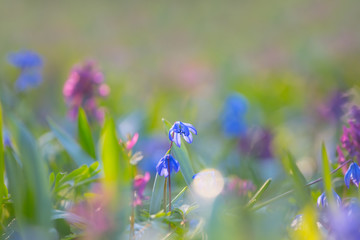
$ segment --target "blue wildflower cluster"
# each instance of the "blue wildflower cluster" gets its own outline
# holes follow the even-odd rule
[[[169,131],[168,136],[169,134],[169,139],[171,142],[171,144],[167,154],[160,159],[156,167],[156,170],[159,176],[170,177],[170,174],[173,172],[177,173],[180,169],[180,165],[178,161],[170,154],[168,153],[172,150],[171,149],[173,142],[180,148],[181,146],[181,136],[183,137],[185,141],[191,144],[193,140],[193,138],[192,133],[196,135],[197,135],[197,131],[193,125],[188,123],[184,123],[180,121],[176,121],[172,126]]]
[[[34,88],[40,85],[42,81],[42,75],[43,61],[41,56],[34,52],[29,50],[23,50],[18,52],[12,53],[8,55],[8,62],[12,65],[16,67],[20,70],[20,74],[15,82],[15,86],[18,91],[25,91],[31,88]]]

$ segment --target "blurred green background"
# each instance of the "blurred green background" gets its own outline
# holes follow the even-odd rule
[[[47,116],[65,118],[66,106],[62,94],[62,88],[73,65],[87,59],[96,59],[111,89],[110,97],[102,102],[117,119],[137,111],[142,112],[146,133],[162,130],[161,118],[165,117],[171,121],[182,120],[190,122],[199,127],[204,140],[213,137],[211,130],[218,119],[225,97],[236,90],[248,98],[250,105],[248,120],[250,124],[257,124],[271,128],[275,136],[275,149],[289,148],[296,156],[307,158],[318,152],[320,141],[324,136],[312,130],[326,128],[327,124],[319,124],[316,114],[318,106],[326,102],[330,94],[338,89],[347,91],[357,83],[360,76],[360,34],[358,30],[360,2],[356,1],[242,1],[88,1],[0,1],[0,48],[1,64],[0,79],[7,87],[12,87],[17,75],[17,71],[6,63],[6,54],[26,48],[40,53],[45,59],[44,81],[40,88],[29,92],[23,99],[34,109],[23,107],[21,114],[26,118],[28,112],[36,112],[40,121]],[[336,132],[329,135],[336,136]]]

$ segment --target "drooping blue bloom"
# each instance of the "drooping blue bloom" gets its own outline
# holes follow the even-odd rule
[[[8,62],[12,65],[20,69],[20,74],[15,84],[16,89],[19,91],[24,91],[30,88],[38,87],[42,81],[42,73],[43,61],[41,56],[34,52],[27,50],[23,50],[18,52],[9,54],[8,57]]]
[[[360,177],[360,168],[357,163],[353,162],[349,167],[346,173],[345,172],[344,180],[347,187],[349,188],[350,183],[350,179],[356,186],[357,187],[359,187]]]
[[[360,175],[360,168],[357,163],[353,162],[354,163],[351,163],[346,172],[344,176],[344,181],[347,187],[349,188],[351,182],[357,186],[355,187],[359,187]]]
[[[156,172],[157,170],[158,175],[166,177],[168,177],[170,171],[170,175],[174,170],[176,174],[180,169],[180,165],[178,161],[172,156],[170,154],[166,154],[165,156],[160,159],[156,167]]]
[[[328,202],[325,192],[324,192],[318,197],[317,201],[317,205],[318,207],[322,207],[324,208],[328,207]],[[342,202],[342,201],[339,195],[333,190],[332,189],[334,199],[335,199],[337,206],[341,206]]]
[[[241,136],[245,134],[247,129],[247,125],[245,120],[245,116],[247,112],[248,108],[248,103],[246,99],[243,95],[238,93],[234,93],[227,97],[222,111],[220,120],[221,120],[223,132],[224,132],[225,136],[230,137],[237,137]]]
[[[197,131],[193,125],[188,123],[184,123],[179,121],[176,121],[170,129],[169,132],[169,137],[170,141],[174,141],[179,148],[181,147],[181,135],[182,135],[185,141],[189,143],[192,143],[193,139],[192,133],[195,133],[193,134],[197,135]]]

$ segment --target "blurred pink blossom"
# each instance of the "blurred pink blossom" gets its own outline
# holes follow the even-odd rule
[[[239,196],[244,196],[248,194],[248,192],[251,192],[256,190],[256,189],[253,183],[249,180],[244,180],[239,178],[235,176],[230,178],[226,186],[225,191],[227,193],[233,193]]]
[[[137,142],[139,137],[139,134],[137,133],[135,133],[132,138],[131,140],[130,138],[130,140],[126,142],[126,149],[129,150],[133,148]]]
[[[148,197],[144,196],[144,193],[147,183],[150,179],[150,173],[148,172],[146,172],[144,176],[140,175],[137,175],[134,180],[134,195],[133,206],[135,206],[142,205],[142,201],[148,199]]]
[[[76,204],[70,209],[70,213],[67,218],[67,221],[84,230],[84,239],[94,240],[99,239],[103,239],[102,237],[114,227],[111,219],[109,216],[107,207],[109,202],[110,198],[106,196],[105,192],[101,184],[96,184],[93,188],[93,194],[95,195],[88,199],[83,201]]]
[[[63,90],[63,94],[65,98],[66,102],[69,107],[69,111],[68,114],[71,119],[75,119],[77,116],[79,107],[83,107],[88,116],[96,119],[101,122],[104,117],[104,110],[98,108],[96,97],[105,97],[109,94],[110,88],[104,83],[104,77],[102,73],[98,70],[94,61],[88,61],[80,65],[76,65],[72,70],[67,80],[64,85]]]

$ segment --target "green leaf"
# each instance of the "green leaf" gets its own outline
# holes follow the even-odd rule
[[[17,220],[21,226],[24,224],[25,218],[24,214],[22,214],[24,211],[24,206],[23,201],[26,200],[24,196],[26,192],[26,185],[23,183],[26,183],[22,170],[19,163],[15,158],[13,150],[9,148],[6,148],[4,156],[5,160],[6,170],[8,181],[9,193],[11,194],[11,198],[14,204],[14,207]]]
[[[188,186],[190,186],[192,182],[193,179],[191,178],[194,176],[194,172],[191,164],[189,155],[186,147],[184,143],[183,143],[179,149],[175,144],[172,147],[173,154],[175,158],[180,164],[180,170]]]
[[[79,109],[78,118],[78,135],[80,144],[85,151],[93,158],[96,159],[95,145],[94,144],[93,137],[92,135],[90,126],[87,119],[85,111],[81,108]]]
[[[37,142],[23,124],[16,120],[14,120],[17,130],[16,140],[17,146],[21,146],[19,149],[19,158],[21,162],[21,166],[16,160],[17,157],[13,151],[9,151],[7,155],[7,167],[9,170],[9,180],[11,195],[14,200],[17,211],[15,211],[16,218],[20,220],[18,224],[25,225],[36,225],[44,231],[47,232],[51,225],[51,206],[50,195],[47,176],[47,172],[44,161],[42,160],[38,149]]]
[[[131,181],[134,174],[133,170],[130,165],[129,158],[124,149],[119,144],[113,119],[107,116],[102,130],[101,141],[101,159],[103,164],[104,178],[104,182],[106,191],[111,191],[114,197],[113,197],[110,205],[113,206],[113,214],[116,215],[115,221],[119,226],[116,230],[116,235],[120,235],[121,233],[126,227],[123,223],[128,221],[130,210],[129,204],[131,201]]]
[[[331,176],[330,165],[327,153],[326,148],[324,143],[322,143],[322,161],[323,169],[322,167],[323,172],[323,176],[324,188],[327,199],[329,199],[329,202],[332,203],[334,202],[334,197],[332,192],[331,181]]]
[[[171,204],[174,205],[179,198],[183,195],[188,188],[188,186],[186,186],[172,199]],[[167,209],[169,206],[169,204],[167,204]]]
[[[164,191],[165,178],[156,174],[153,186],[152,193],[150,201],[150,207],[149,212],[150,214],[154,214],[160,211],[161,207],[161,201],[163,197]]]
[[[84,165],[90,166],[95,160],[92,158],[85,152],[83,150],[73,138],[64,131],[58,126],[50,119],[48,119],[48,122],[52,131],[56,137],[66,150],[78,166]]]
[[[3,135],[2,129],[3,127],[2,109],[1,102],[0,103],[0,204],[2,201],[2,199],[8,195],[7,189],[4,180],[5,167],[4,154]],[[0,207],[0,214],[2,211],[2,207]]]
[[[292,178],[294,182],[294,188],[295,194],[297,195],[296,199],[302,206],[310,200],[310,193],[309,189],[305,188],[305,186],[307,183],[305,178],[299,169],[296,164],[296,162],[292,155],[288,152],[287,157],[284,158],[282,162],[283,162],[284,166],[288,173]]]
[[[250,208],[251,207],[256,203],[257,203],[259,199],[263,194],[269,186],[270,184],[272,179],[270,178],[271,179],[267,179],[265,182],[255,194],[250,200],[247,204],[246,207]]]

